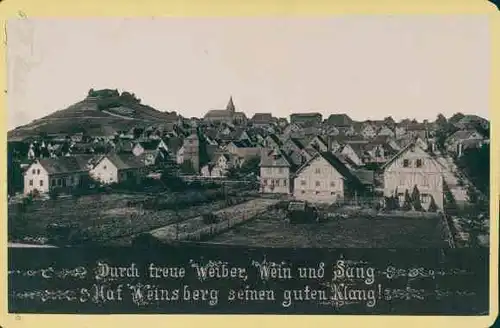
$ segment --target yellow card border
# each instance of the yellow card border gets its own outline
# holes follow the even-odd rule
[[[500,103],[500,13],[492,3],[480,0],[459,1],[447,0],[345,0],[339,1],[311,0],[160,0],[5,0],[0,3],[0,12],[3,28],[7,19],[27,17],[124,17],[143,16],[183,17],[272,16],[312,17],[353,14],[389,14],[393,15],[410,14],[472,14],[487,15],[490,23],[491,51],[490,117],[492,130],[491,139],[491,205],[490,296],[490,315],[481,317],[459,316],[362,316],[328,315],[315,316],[213,315],[50,315],[33,314],[21,315],[8,314],[7,305],[7,233],[0,233],[0,246],[3,252],[0,258],[0,270],[2,278],[0,282],[0,328],[31,327],[92,327],[117,326],[121,327],[156,326],[177,326],[181,327],[206,326],[222,327],[227,326],[250,327],[263,326],[272,327],[288,325],[297,327],[328,326],[335,324],[341,327],[389,326],[444,327],[487,327],[492,325],[498,314],[498,227],[499,199],[498,194],[499,156],[497,125],[498,110]],[[4,105],[1,115],[1,129],[6,131],[0,135],[0,157],[2,165],[6,167],[7,106],[6,92],[0,92],[0,103]],[[3,51],[0,51],[0,72],[7,72],[5,34],[2,30]],[[1,172],[1,198],[7,199],[7,178],[6,169]],[[7,231],[7,204],[2,202],[0,207],[3,220],[2,231]],[[7,90],[6,73],[5,78],[1,80],[1,91]]]

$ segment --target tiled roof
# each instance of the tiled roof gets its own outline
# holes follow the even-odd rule
[[[148,141],[140,142],[141,147],[145,150],[155,150],[157,149],[159,144],[162,141],[160,140],[150,140]]]
[[[291,167],[292,162],[284,152],[279,150],[264,150],[262,153],[260,165],[262,167]]]
[[[361,169],[353,171],[353,173],[359,180],[362,184],[367,185],[373,185],[374,183],[374,172],[369,170],[366,170]]]
[[[273,117],[271,113],[257,113],[252,116],[251,121],[261,123],[271,123],[271,122],[273,119]]]
[[[333,114],[328,117],[327,122],[328,124],[336,126],[347,126],[351,124],[352,123],[352,119],[346,114]]]
[[[137,157],[132,154],[125,154],[111,153],[104,156],[107,158],[116,166],[118,170],[132,169],[144,167],[144,164],[140,157]]]
[[[79,155],[77,156],[64,156],[56,158],[45,158],[39,160],[40,165],[47,171],[49,175],[56,174],[62,174],[89,171],[90,167],[88,167],[94,157],[90,155]]]

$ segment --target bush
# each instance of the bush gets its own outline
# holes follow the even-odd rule
[[[412,200],[409,194],[408,190],[406,190],[405,193],[405,199],[402,208],[402,210],[406,211],[410,211],[412,208]]]
[[[413,208],[417,211],[424,211],[423,206],[422,208],[420,197],[420,193],[416,185],[415,185],[413,190],[411,198],[412,198],[412,202]]]
[[[52,201],[53,200],[57,199],[60,193],[58,189],[57,188],[53,188],[49,190],[49,197]]]
[[[384,209],[388,211],[397,210],[399,207],[399,201],[397,197],[393,196],[389,197],[385,197],[385,207]]]
[[[429,212],[436,212],[438,208],[433,196],[431,196],[431,201],[430,205],[428,209]]]

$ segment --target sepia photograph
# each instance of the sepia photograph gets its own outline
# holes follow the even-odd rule
[[[8,108],[8,243],[11,261],[35,262],[17,256],[15,250],[31,249],[33,254],[64,249],[66,258],[89,249],[120,248],[122,257],[140,250],[196,248],[202,257],[215,248],[222,254],[238,257],[241,248],[276,250],[383,250],[445,252],[455,249],[485,249],[486,263],[490,240],[490,125],[488,105],[491,53],[488,20],[482,16],[361,16],[306,19],[278,18],[201,18],[11,19],[7,25]],[[98,267],[104,277],[113,270],[102,262]],[[343,272],[343,263],[337,263],[334,274]],[[136,263],[127,272],[135,272]],[[487,287],[487,275],[481,282]]]

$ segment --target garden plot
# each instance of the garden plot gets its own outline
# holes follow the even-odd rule
[[[446,238],[441,219],[437,217],[424,219],[395,217],[386,218],[382,217],[353,217],[334,219],[319,223],[309,224],[290,224],[285,221],[286,212],[272,211],[245,224],[236,227],[211,239],[212,243],[224,244],[243,245],[251,247],[299,247],[311,248],[315,247],[324,248],[404,248],[449,247]]]
[[[266,211],[272,206],[278,203],[278,200],[268,199],[256,199],[234,206],[212,212],[220,220],[211,224],[206,224],[201,216],[187,220],[181,223],[160,228],[150,232],[153,237],[161,241],[188,240],[199,240],[203,237],[211,236],[251,219],[257,215],[261,214]]]
[[[107,244],[113,239],[144,232],[179,221],[198,216],[204,213],[216,211],[227,206],[225,200],[216,200],[200,205],[190,206],[177,210],[168,209],[162,210],[146,210],[138,206],[129,206],[130,204],[146,199],[147,195],[131,194],[100,194],[83,196],[76,198],[68,198],[34,202],[21,211],[17,203],[9,207],[9,242],[22,242],[28,240],[42,243],[47,242],[47,226],[51,224],[69,224],[78,232],[76,240],[73,240],[69,243],[76,243]],[[243,198],[238,201],[248,200],[248,198]]]

